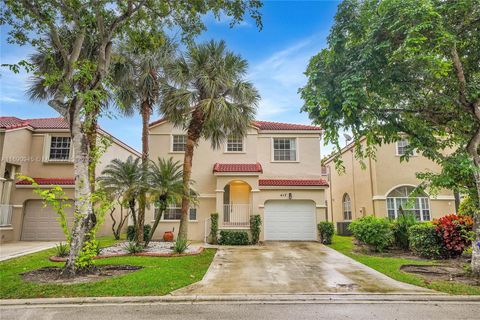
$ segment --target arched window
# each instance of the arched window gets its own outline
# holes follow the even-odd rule
[[[349,196],[346,192],[346,194],[344,194],[342,202],[343,206],[343,214],[344,220],[348,220],[346,221],[352,220],[351,201]]]
[[[396,188],[389,193],[387,197],[387,205],[388,217],[393,219],[397,218],[400,213],[400,208],[402,208],[405,213],[414,213],[418,221],[430,221],[429,197],[424,193],[417,193],[411,197],[410,196],[415,188],[411,186],[402,186]]]

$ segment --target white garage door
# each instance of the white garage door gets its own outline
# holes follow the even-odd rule
[[[265,240],[316,240],[317,238],[316,232],[315,205],[313,201],[284,200],[278,201],[270,201],[266,202],[264,210]]]
[[[47,241],[56,240],[63,241],[65,240],[65,236],[57,219],[58,215],[53,210],[50,206],[44,208],[41,200],[30,200],[26,202],[25,207],[21,239],[28,241]],[[72,227],[73,214],[72,216],[73,208],[73,204],[72,207],[66,208],[66,210],[69,214],[69,226]]]

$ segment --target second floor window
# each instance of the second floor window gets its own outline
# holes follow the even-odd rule
[[[50,147],[49,158],[51,160],[68,160],[70,157],[70,152],[71,138],[69,137],[51,137]]]
[[[274,151],[273,160],[276,161],[296,161],[297,159],[296,138],[273,138],[273,153]]]
[[[243,138],[241,137],[229,137],[227,141],[227,152],[242,152],[244,151],[243,142]]]
[[[406,153],[409,143],[407,139],[404,139],[397,141],[396,145],[396,149],[397,155],[401,156],[406,154]]]
[[[186,142],[187,138],[186,135],[173,135],[172,147],[172,151],[177,152],[181,152],[185,151],[186,146]]]

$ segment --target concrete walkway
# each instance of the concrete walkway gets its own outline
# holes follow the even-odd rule
[[[213,262],[203,280],[190,286],[174,291],[172,295],[210,295],[233,294],[258,294],[349,293],[433,293],[429,290],[400,282],[388,277],[334,250],[315,242],[272,242],[263,246],[249,247],[234,247],[220,248],[215,257]]]
[[[0,243],[0,261],[2,261],[10,259],[37,252],[54,247],[59,241],[55,242],[49,241],[48,242],[42,241],[20,241],[16,242]]]

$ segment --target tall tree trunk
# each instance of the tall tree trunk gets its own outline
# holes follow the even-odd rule
[[[70,249],[64,269],[63,274],[71,276],[75,275],[77,271],[76,261],[82,250],[85,242],[86,237],[95,223],[95,218],[91,201],[91,186],[89,182],[89,147],[88,138],[82,124],[80,115],[81,105],[81,101],[74,101],[74,105],[71,110],[73,110],[69,118],[73,145],[74,157],[75,191],[75,219],[70,244]]]
[[[145,221],[146,201],[146,188],[144,187],[146,183],[146,174],[148,170],[149,153],[148,130],[148,126],[150,119],[152,109],[148,101],[143,101],[141,105],[142,127],[142,189],[139,195],[139,208],[137,220],[136,233],[136,242],[139,243],[144,242],[143,231]]]
[[[145,242],[145,246],[146,248],[152,239],[161,218],[167,207],[167,203],[165,201],[167,200],[162,200],[158,209],[159,209],[158,212],[159,212],[155,219],[154,223],[151,229]]]
[[[480,275],[480,156],[479,152],[480,142],[480,127],[479,127],[474,137],[470,141],[467,147],[468,152],[472,156],[475,170],[474,174],[477,191],[478,202],[476,211],[474,214],[474,224],[473,228],[475,233],[475,238],[472,244],[472,260],[471,262],[472,272],[477,275]],[[480,120],[480,102],[475,105],[476,110],[475,114],[476,114]]]
[[[192,117],[187,132],[187,137],[183,168],[183,190],[181,214],[179,230],[177,239],[188,240],[188,225],[190,201],[190,190],[191,172],[193,159],[194,149],[199,139],[203,129],[204,117],[203,111],[196,107],[192,113]]]

